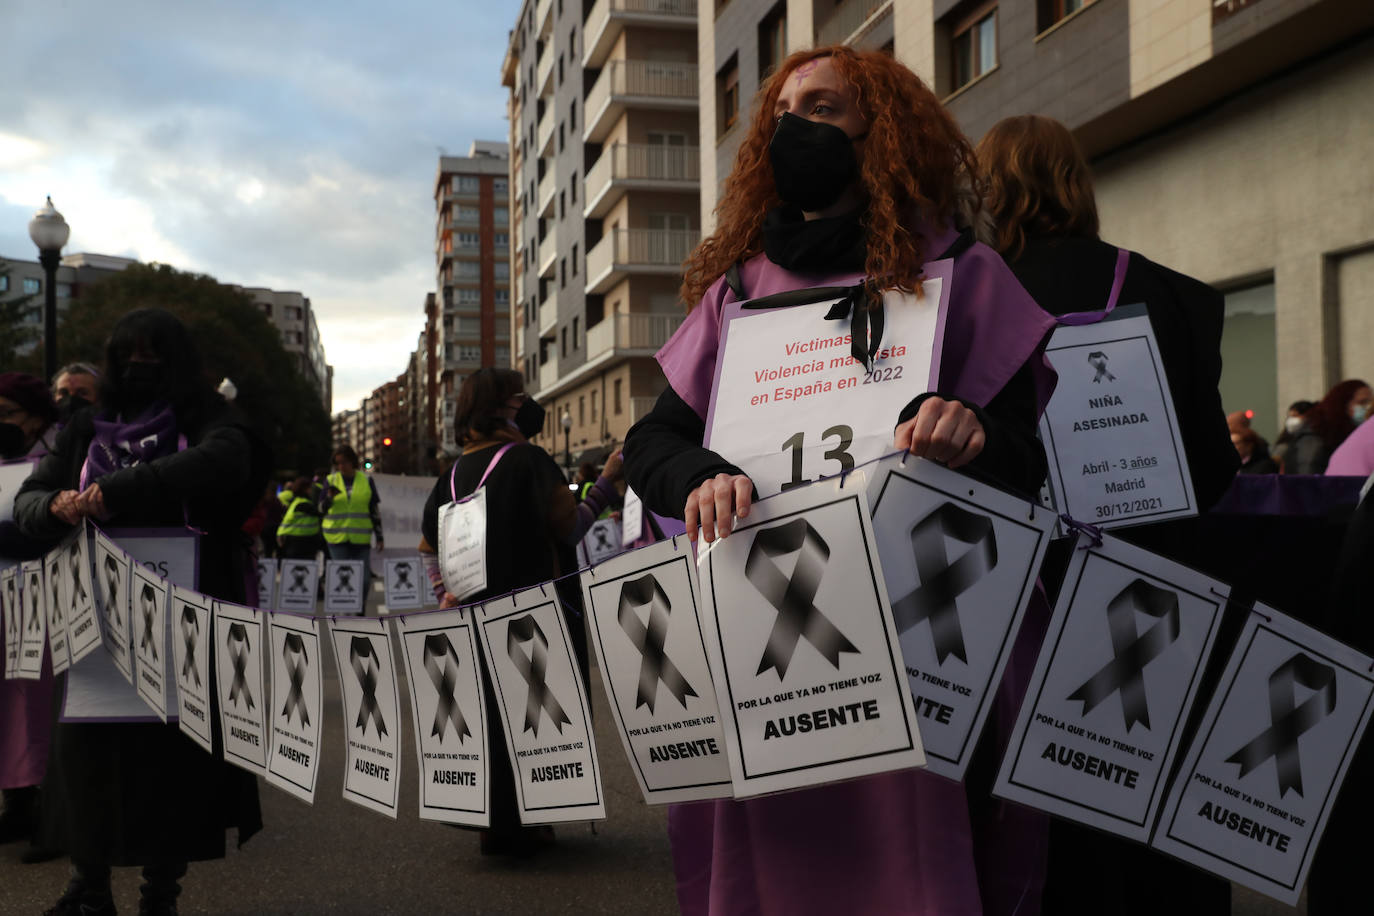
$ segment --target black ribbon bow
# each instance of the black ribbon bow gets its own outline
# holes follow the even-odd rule
[[[153,632],[154,616],[156,609],[155,603],[156,599],[152,587],[145,584],[140,595],[143,621],[143,628],[140,645],[140,651],[147,651],[154,662],[158,660],[157,646],[158,641]]]
[[[379,656],[375,651],[371,639],[366,636],[356,635],[351,638],[350,649],[350,661],[362,691],[359,714],[355,724],[365,736],[368,719],[374,722],[379,738],[388,733],[376,696],[378,677],[381,665]]]
[[[397,563],[394,568],[396,577],[395,588],[400,589],[413,587],[409,579],[411,568],[409,563]]]
[[[1137,578],[1111,600],[1107,608],[1108,623],[1114,655],[1113,659],[1073,692],[1067,700],[1082,700],[1084,716],[1114,692],[1120,692],[1127,733],[1138,722],[1148,730],[1150,726],[1146,691],[1143,676],[1144,668],[1177,640],[1180,630],[1180,614],[1177,594]],[[1138,612],[1157,619],[1143,635],[1138,632],[1136,618]]]
[[[64,618],[60,602],[60,583],[57,576],[58,567],[55,561],[49,571],[49,583],[52,601],[50,619],[51,623],[54,627],[63,623]]]
[[[986,516],[974,513],[952,503],[945,503],[914,525],[908,535],[920,583],[911,591],[892,603],[895,624],[900,634],[929,619],[938,661],[942,665],[951,654],[967,664],[968,660],[962,634],[957,597],[983,578],[997,563],[998,557],[993,522]],[[946,537],[968,545],[968,549],[954,562],[950,561]]]
[[[471,734],[455,696],[460,661],[446,633],[439,633],[426,636],[423,646],[423,656],[424,666],[436,691],[437,705],[431,733],[432,737],[437,735],[441,743],[446,737],[447,726],[451,722],[460,743]]]
[[[524,730],[532,731],[537,738],[541,712],[546,711],[560,734],[564,724],[570,725],[571,721],[546,684],[547,657],[548,641],[533,615],[526,614],[510,621],[508,628],[507,647],[509,657],[528,685]],[[526,656],[519,648],[525,643],[531,643],[530,655]]]
[[[870,301],[864,283],[851,286],[824,287],[787,291],[757,298],[746,303],[743,307],[749,309],[783,308],[832,300],[836,300],[824,317],[828,320],[850,319],[851,357],[870,371],[880,348],[885,325],[885,310],[882,300]]]
[[[685,709],[687,697],[698,696],[684,676],[664,651],[672,605],[665,591],[651,573],[628,581],[622,585],[617,615],[618,622],[642,657],[640,668],[635,708],[644,705],[653,714],[659,685],[661,681]],[[639,619],[638,610],[648,606],[648,625]]]
[[[1092,382],[1096,383],[1100,383],[1104,378],[1108,381],[1115,381],[1116,377],[1107,368],[1107,355],[1100,351],[1093,351],[1087,355],[1087,361],[1097,370]]]
[[[194,679],[194,683],[197,688],[201,687],[201,680],[195,658],[195,650],[200,627],[200,621],[193,607],[184,604],[181,616],[181,626],[185,649],[185,657],[181,673],[181,679],[183,683],[188,683],[188,675]]]
[[[288,592],[301,592],[308,591],[308,587],[305,579],[309,568],[301,566],[293,566],[291,570],[293,579],[292,585],[288,588]]]
[[[302,727],[310,726],[307,708],[303,694],[303,686],[309,663],[304,640],[299,633],[286,633],[283,644],[283,659],[287,676],[289,680],[289,691],[281,714],[289,723],[292,711],[296,712]]]
[[[28,631],[40,631],[41,623],[39,607],[39,600],[40,578],[36,575],[31,575],[26,595],[29,599],[30,615],[28,627]]]
[[[353,570],[349,567],[337,567],[336,584],[336,594],[350,593],[354,591],[351,580]]]
[[[251,646],[245,624],[235,621],[229,625],[226,641],[234,671],[229,696],[230,701],[236,704],[241,693],[249,711],[254,709],[255,704],[246,680],[246,672]]]
[[[82,559],[79,545],[74,541],[69,550],[69,566],[73,583],[73,593],[72,606],[74,610],[86,602],[87,597],[80,573],[81,559]]]
[[[750,547],[745,566],[745,577],[778,611],[756,674],[761,674],[770,668],[776,669],[780,680],[784,677],[800,638],[804,637],[838,670],[840,653],[859,651],[814,603],[830,552],[827,543],[805,519],[799,518],[790,522],[758,531]],[[793,553],[798,555],[792,577],[785,576],[774,560]]]
[[[1300,737],[1332,712],[1336,705],[1336,674],[1333,668],[1320,663],[1303,653],[1298,653],[1272,672],[1269,678],[1269,707],[1271,726],[1230,756],[1226,762],[1239,764],[1242,778],[1271,757],[1275,758],[1281,799],[1291,788],[1301,797],[1303,792],[1298,742]],[[1295,687],[1298,683],[1314,693],[1301,704],[1296,704]]]

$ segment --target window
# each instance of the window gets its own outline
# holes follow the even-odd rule
[[[577,203],[577,187],[578,175],[576,171],[574,171],[571,176],[570,184],[568,189],[571,203]]]
[[[480,188],[480,180],[478,176],[468,175],[459,175],[454,177],[453,184],[453,191],[465,194],[475,194],[479,192]]]
[[[494,265],[494,278],[502,280],[508,280],[510,271],[509,263],[506,261],[497,261]]]
[[[565,210],[566,196],[564,191],[560,190],[558,198],[558,219],[561,220],[565,217]]]
[[[496,247],[509,247],[509,233],[495,233],[493,237],[493,242]]]
[[[509,189],[508,180],[505,178],[495,178],[493,181],[493,192],[496,194],[509,194]]]
[[[510,292],[508,288],[497,288],[494,292],[494,300],[497,305],[509,306],[510,298]]]
[[[457,246],[463,248],[480,248],[480,235],[476,233],[466,232],[457,233]]]
[[[786,43],[786,2],[779,2],[758,25],[758,73],[760,84],[768,77],[787,54]]]
[[[579,328],[580,317],[574,317],[572,325],[572,346],[574,351],[578,350]],[[595,413],[593,410],[593,420],[595,420]]]
[[[570,130],[576,130],[576,121],[577,103],[575,99],[570,103],[569,118],[569,126]]]
[[[37,294],[41,289],[41,281],[35,278],[24,278],[22,284],[22,289],[25,294]]]
[[[468,206],[459,206],[455,208],[455,214],[454,218],[456,222],[473,223],[480,221],[480,213],[478,207]]]
[[[585,424],[585,396],[579,396],[578,401],[578,422],[579,426]]]
[[[990,71],[997,65],[997,12],[995,7],[974,21],[967,27],[956,33],[953,39],[953,89],[959,89]]]
[[[480,303],[480,290],[475,288],[459,288],[457,291],[457,300],[459,304],[475,304]]]
[[[739,111],[739,84],[737,56],[733,54],[724,68],[718,72],[716,80],[717,90],[718,133],[723,135],[733,127],[738,119]]]
[[[566,288],[566,259],[561,259],[559,263],[559,278],[560,288]]]
[[[495,348],[494,355],[495,353],[494,361],[495,365],[503,367],[510,365],[510,347],[500,346]]]
[[[571,272],[575,278],[578,274],[578,247],[577,243],[574,243],[571,248]]]
[[[474,280],[480,277],[480,264],[475,261],[459,261],[456,265],[456,276],[465,280]]]
[[[557,149],[560,153],[564,150],[565,136],[564,122],[560,122],[558,125],[558,140]]]
[[[568,349],[567,327],[566,326],[560,330],[561,339],[560,350],[560,357],[566,357]]]
[[[615,379],[613,382],[613,397],[614,413],[618,416],[622,414],[622,379]]]
[[[481,349],[480,345],[460,345],[458,349],[460,362],[481,362]]]
[[[272,315],[272,304],[265,302],[259,304],[265,315],[269,317]],[[8,277],[0,277],[0,292],[6,291],[8,288]]]
[[[462,336],[476,336],[480,335],[481,329],[481,319],[477,317],[465,316],[459,316],[457,319],[457,333]]]
[[[560,53],[557,62],[557,81],[556,85],[560,87],[564,77],[564,59],[563,54]]]
[[[597,423],[597,393],[594,389],[590,394],[591,408],[591,423]]]
[[[1086,6],[1091,0],[1037,0],[1037,33],[1045,31],[1056,23]]]
[[[285,306],[285,318],[289,321],[301,321],[303,318],[303,311],[301,307],[297,306]]]
[[[498,225],[509,225],[509,212],[507,207],[498,207],[493,209],[493,220]],[[476,212],[475,209],[473,218],[476,219]]]

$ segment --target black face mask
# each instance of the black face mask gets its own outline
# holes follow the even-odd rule
[[[528,439],[533,437],[542,431],[545,419],[545,408],[532,397],[526,397],[514,414],[513,422],[520,433]]]
[[[122,393],[129,402],[135,404],[146,404],[156,398],[162,392],[162,367],[160,363],[131,362],[124,367],[121,374],[121,385]]]
[[[57,403],[59,421],[64,425],[70,422],[73,415],[83,409],[92,406],[91,402],[78,395],[70,395],[60,399]]]
[[[851,138],[840,128],[830,124],[810,121],[788,112],[780,116],[769,150],[776,187],[781,199],[807,212],[816,212],[832,206],[859,176],[859,168],[852,141],[861,137]]]
[[[9,423],[0,423],[0,459],[6,460],[23,457],[27,450],[25,446],[25,435],[20,425]]]

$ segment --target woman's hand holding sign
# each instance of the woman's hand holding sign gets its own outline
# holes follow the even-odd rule
[[[913,418],[897,426],[895,432],[895,447],[915,455],[943,462],[950,468],[958,468],[968,463],[982,451],[986,442],[986,436],[982,425],[973,411],[959,402],[932,396],[921,403],[917,413]]]
[[[748,517],[754,486],[752,480],[746,475],[731,475],[722,473],[703,482],[689,495],[685,505],[684,518],[687,534],[692,541],[696,542],[699,532],[709,544],[718,537],[726,538],[732,529],[735,516],[741,519]]]

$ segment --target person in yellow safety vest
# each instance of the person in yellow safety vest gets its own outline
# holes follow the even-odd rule
[[[281,549],[281,557],[292,559],[313,559],[317,552],[325,548],[321,533],[322,529],[319,509],[311,498],[314,487],[310,477],[300,477],[282,491],[287,495],[289,501],[286,512],[277,529],[277,542]]]
[[[355,451],[347,444],[336,448],[333,455],[334,472],[328,475],[319,505],[322,517],[322,531],[329,560],[363,560],[363,593],[367,595],[371,580],[370,559],[372,537],[375,533],[378,552],[384,549],[379,507],[379,494],[371,479],[358,471],[359,460]]]

